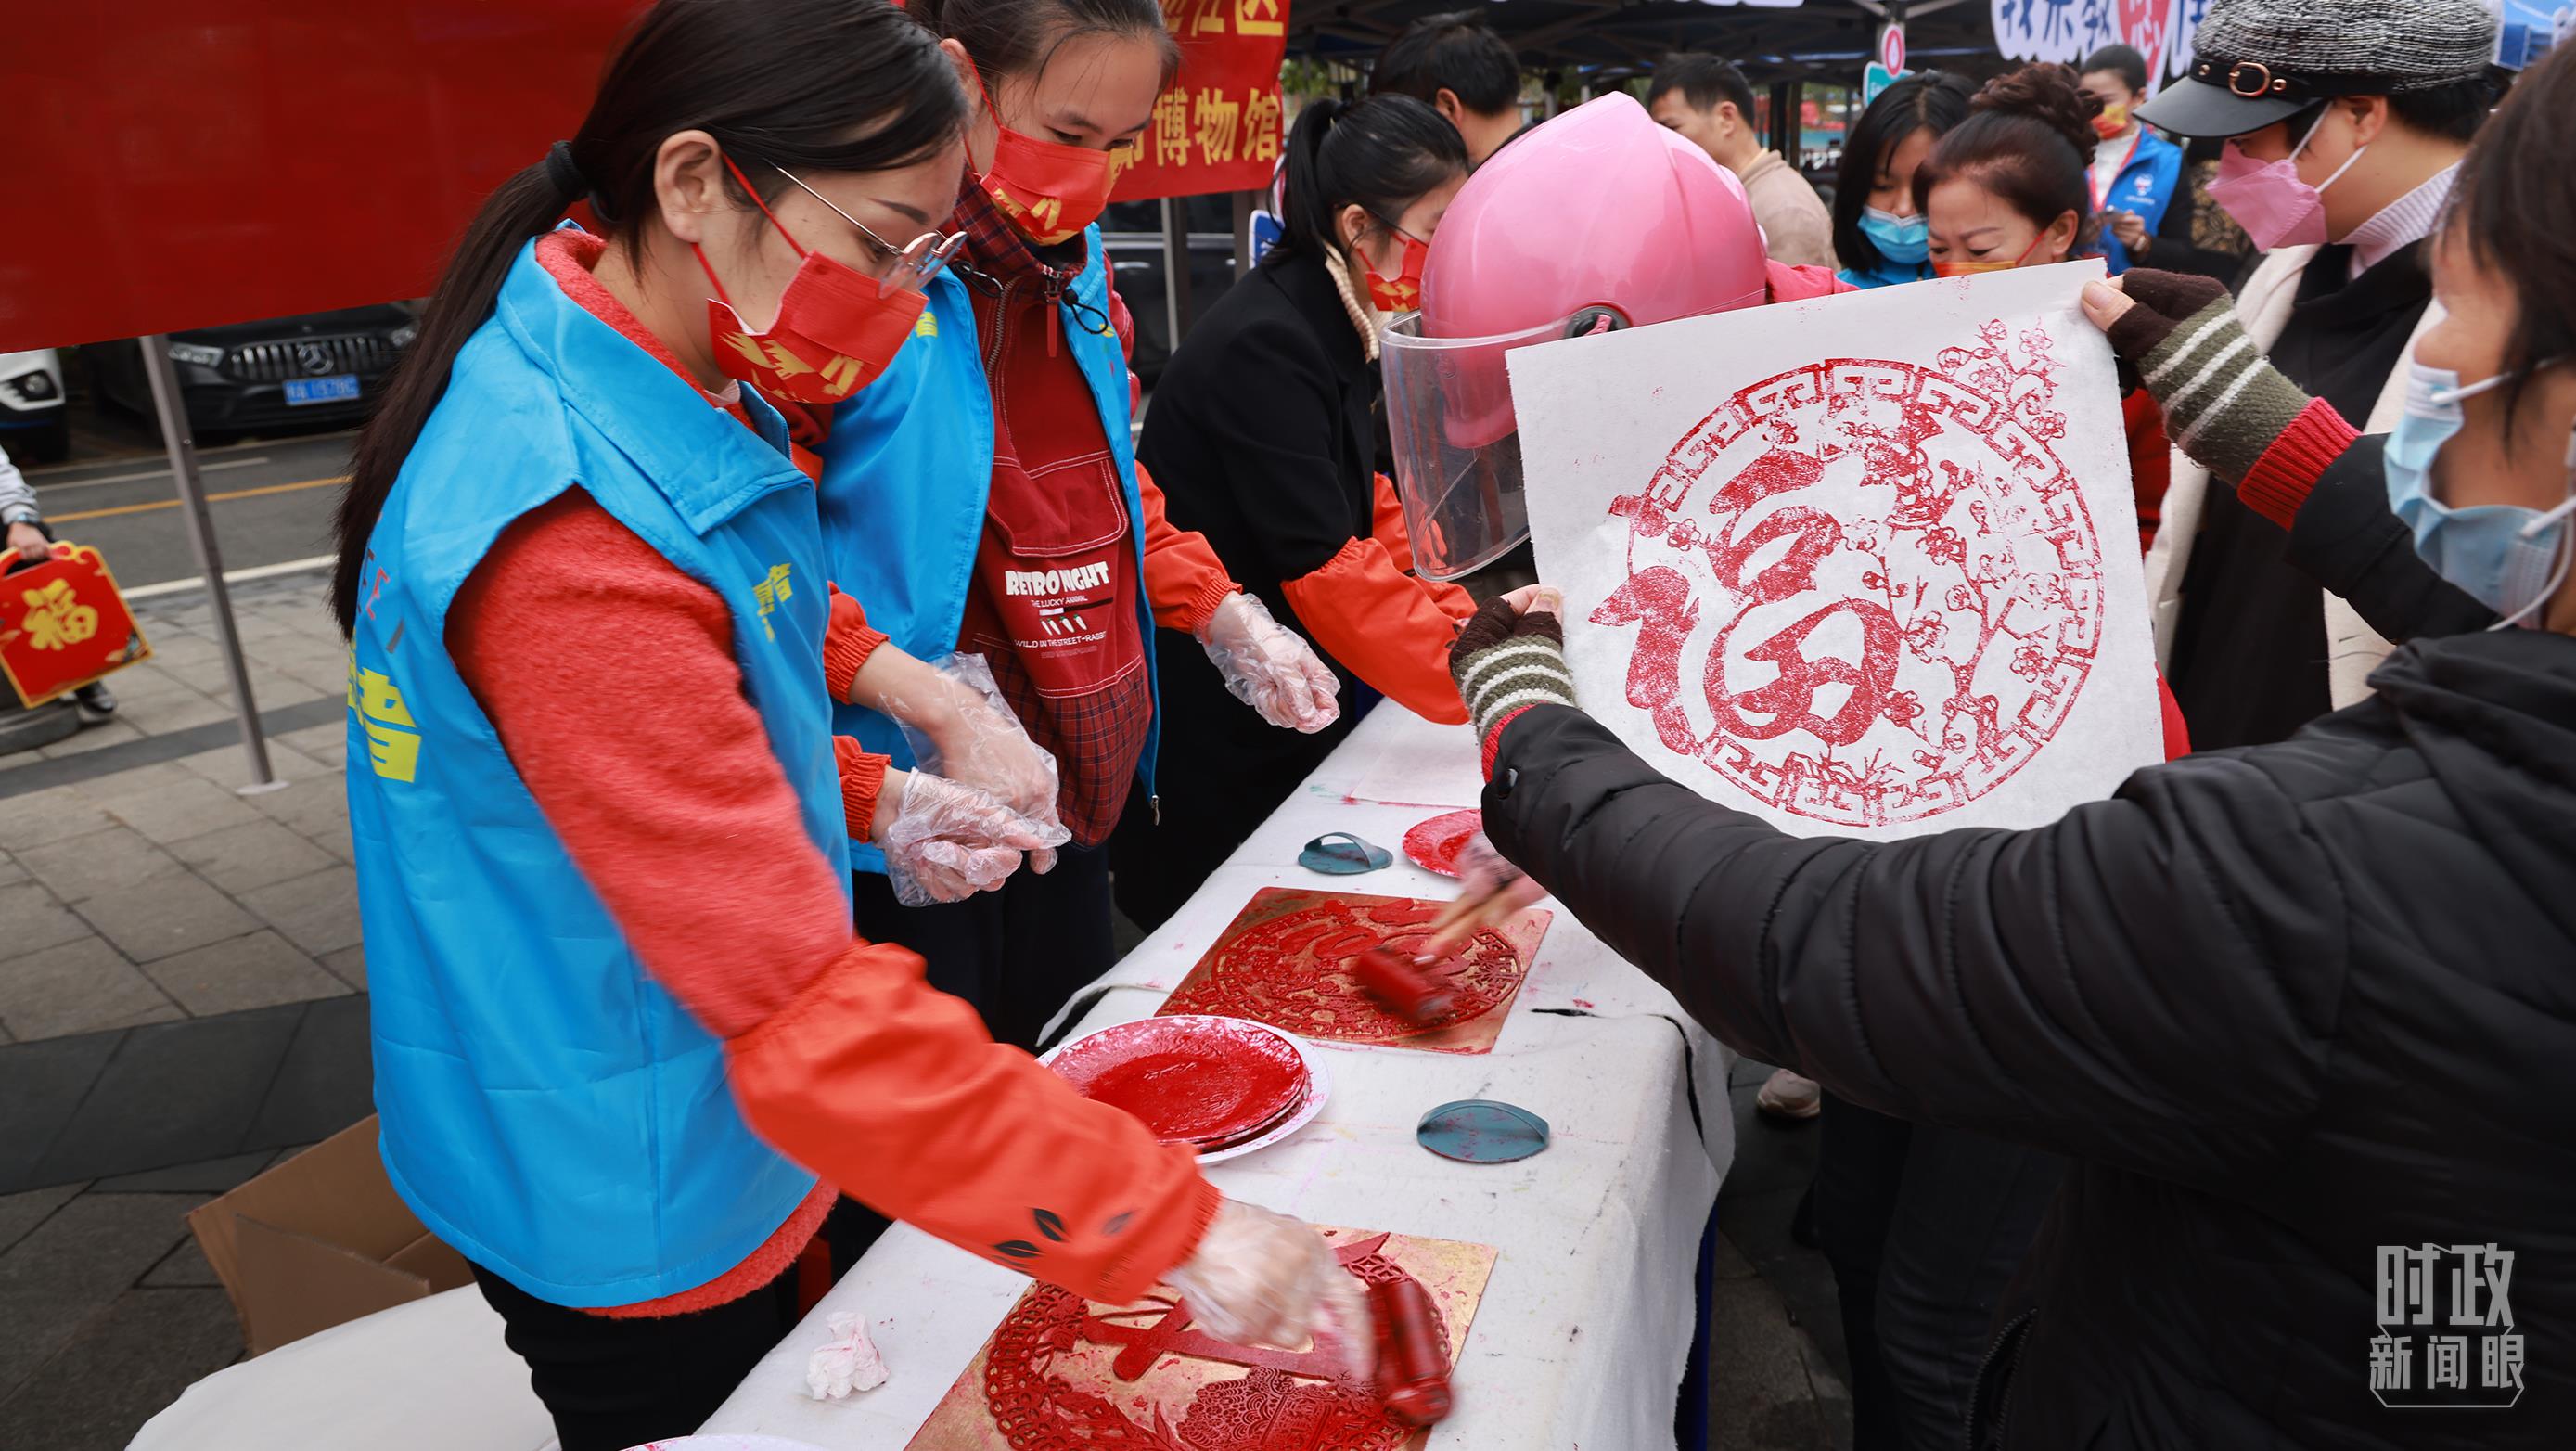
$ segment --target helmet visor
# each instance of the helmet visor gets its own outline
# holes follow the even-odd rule
[[[1424,337],[1420,312],[1397,319],[1382,336],[1381,364],[1397,494],[1405,514],[1418,573],[1436,580],[1452,580],[1493,561],[1529,535],[1518,440],[1505,358],[1510,350],[1563,337],[1565,321],[1550,321],[1517,333],[1462,339]]]

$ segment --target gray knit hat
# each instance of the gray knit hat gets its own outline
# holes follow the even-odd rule
[[[2192,38],[2195,60],[2191,75],[2174,83],[2137,111],[2140,120],[2185,137],[2227,137],[2253,132],[2336,96],[2394,94],[2431,88],[2480,76],[2495,56],[2497,21],[2481,0],[2214,0]]]

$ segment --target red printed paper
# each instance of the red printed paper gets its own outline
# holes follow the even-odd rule
[[[1542,909],[1525,909],[1499,928],[1481,931],[1450,959],[1432,969],[1447,980],[1452,1008],[1427,1024],[1415,1025],[1384,1011],[1361,987],[1351,971],[1359,956],[1379,946],[1409,957],[1417,955],[1446,903],[1304,889],[1261,889],[1160,1008],[1161,1014],[1212,1014],[1254,1019],[1310,1039],[1469,1054],[1490,1052],[1553,915]]]
[[[149,648],[97,550],[58,542],[44,563],[18,567],[0,578],[0,672],[23,704],[38,705],[149,656]]]
[[[1385,1451],[1420,1446],[1427,1436],[1386,1418],[1369,1383],[1351,1375],[1322,1348],[1291,1352],[1233,1345],[1195,1330],[1187,1303],[1165,1286],[1134,1306],[1109,1306],[1039,1283],[1027,1290],[910,1441],[906,1451]],[[1496,1257],[1490,1246],[1320,1226],[1347,1272],[1366,1283],[1409,1279],[1423,1287],[1438,1315],[1450,1365],[1456,1366]]]
[[[1482,827],[1482,812],[1472,809],[1447,813],[1422,822],[1407,831],[1402,844],[1408,858],[1424,869],[1443,876],[1458,877],[1458,858],[1466,844]]]
[[[2071,304],[2091,265],[2026,271],[1760,308],[1640,332],[1634,343],[1593,349],[1583,381],[1566,381],[1549,345],[1512,355],[1542,577],[1566,590],[1567,649],[1581,703],[1660,769],[1716,799],[1795,831],[1894,836],[1957,825],[2041,825],[2159,758],[2154,680],[2139,565],[2122,543],[2136,516],[2108,347]]]
[[[1288,15],[1288,0],[1161,0],[1167,27],[1180,44],[1182,60],[1171,86],[1158,97],[1149,128],[1135,143],[1111,153],[1113,199],[1125,201],[1267,188],[1280,156],[1285,124],[1279,77]]]

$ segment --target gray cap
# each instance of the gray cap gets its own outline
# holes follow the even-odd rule
[[[2498,22],[2481,0],[2214,0],[2193,36],[2194,63],[2191,74],[2164,89],[2136,113],[2145,122],[2184,137],[2228,137],[2256,131],[2334,96],[2385,95],[2432,88],[2480,76],[2494,57]]]

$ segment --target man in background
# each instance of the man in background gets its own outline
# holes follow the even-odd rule
[[[1517,62],[1508,44],[1473,11],[1432,14],[1413,23],[1381,53],[1371,75],[1371,94],[1405,94],[1430,105],[1457,128],[1465,143],[1471,168],[1480,164],[1525,129],[1519,102],[1521,80]]]
[[[1669,55],[1656,67],[1648,93],[1648,108],[1655,121],[1693,143],[1740,179],[1772,260],[1788,265],[1835,266],[1831,213],[1809,182],[1777,152],[1764,147],[1754,126],[1755,102],[1751,87],[1735,65],[1715,55],[1695,52]]]

